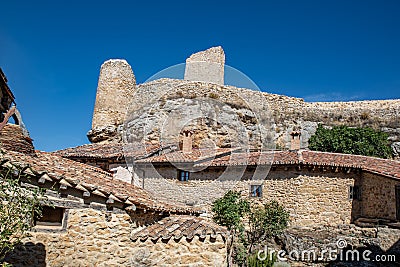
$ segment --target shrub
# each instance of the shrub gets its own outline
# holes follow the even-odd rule
[[[363,112],[360,116],[361,119],[364,120],[368,120],[370,118],[370,114],[367,112]]]
[[[267,253],[267,257],[264,258],[266,259],[261,259],[258,257],[258,253],[255,253],[251,255],[247,258],[247,265],[250,267],[274,267],[276,262],[276,255],[274,254],[272,258],[270,257],[268,251]]]
[[[315,133],[309,140],[309,148],[312,150],[327,152],[343,153],[348,154],[353,154],[378,157],[383,158],[392,158],[392,152],[388,140],[388,136],[386,133],[378,131],[368,127],[364,128],[352,128],[345,126],[333,126],[332,129],[327,129],[320,124],[319,124]]]
[[[214,99],[218,99],[219,97],[219,95],[217,93],[211,92],[209,95],[210,98]]]
[[[258,265],[257,255],[254,256],[253,251],[256,245],[261,245],[266,239],[280,234],[287,227],[289,219],[289,214],[278,202],[274,201],[269,202],[263,205],[257,205],[251,206],[247,200],[242,199],[239,192],[229,191],[221,198],[214,201],[212,209],[214,221],[220,225],[225,226],[231,231],[231,242],[228,247],[228,258],[229,266],[232,266],[232,260],[241,267],[246,264],[249,266],[273,266],[271,265]],[[247,228],[244,227],[244,222],[246,218]],[[260,264],[268,264],[266,261]]]
[[[41,216],[42,209],[40,204],[42,202],[47,203],[47,200],[44,196],[44,190],[32,187],[23,187],[21,184],[24,178],[29,179],[22,172],[21,168],[20,168],[11,164],[7,167],[2,167],[0,170],[0,250],[0,262],[4,258],[7,253],[14,248],[32,227],[34,215]],[[8,266],[5,262],[2,266]]]

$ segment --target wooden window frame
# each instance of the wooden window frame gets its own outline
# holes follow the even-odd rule
[[[351,200],[361,200],[361,187],[358,185],[350,185],[348,191],[348,199]]]
[[[257,198],[262,198],[263,194],[263,186],[259,184],[254,184],[250,185],[250,197]]]
[[[187,182],[189,181],[190,173],[189,171],[179,170],[178,171],[178,180],[182,182]]]
[[[34,221],[34,227],[38,229],[48,229],[61,230],[65,228],[66,228],[67,211],[68,210],[62,207],[57,207],[43,206],[42,215],[43,215],[40,219],[35,216]],[[57,212],[60,214],[47,214],[52,212],[56,213]],[[50,219],[46,221],[46,217]]]

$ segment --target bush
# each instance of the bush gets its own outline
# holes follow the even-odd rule
[[[35,214],[41,216],[42,209],[41,207],[41,203],[47,203],[47,199],[44,195],[45,191],[41,189],[27,186],[23,188],[22,183],[23,179],[29,179],[22,172],[21,168],[20,168],[11,164],[7,167],[2,167],[0,170],[0,250],[0,262],[4,258],[7,253],[15,247],[31,228],[33,224],[33,219]],[[4,262],[2,266],[8,266]]]
[[[367,128],[352,128],[345,126],[335,126],[330,129],[325,128],[320,124],[319,124],[315,134],[309,139],[309,149],[317,151],[351,154],[352,154],[385,158],[392,158],[392,151],[388,141],[388,134],[366,127]]]
[[[275,265],[276,259],[277,261],[275,253],[272,258],[270,257],[268,251],[267,254],[268,256],[264,259],[259,259],[258,254],[259,253],[257,253],[250,255],[247,259],[247,266],[250,267],[274,267]]]
[[[255,248],[267,239],[280,234],[287,227],[289,219],[289,214],[278,202],[274,201],[269,202],[263,205],[257,205],[251,206],[247,200],[242,199],[240,192],[229,191],[221,198],[214,201],[212,209],[214,221],[220,225],[225,226],[231,231],[231,242],[228,246],[228,258],[229,266],[232,266],[232,259],[240,266],[272,266],[273,262],[269,263],[272,265],[258,265],[257,258],[253,254]],[[245,220],[248,227],[244,228]],[[266,261],[260,264],[268,264]]]
[[[209,95],[210,98],[214,99],[218,99],[219,97],[219,95],[217,93],[211,92]]]

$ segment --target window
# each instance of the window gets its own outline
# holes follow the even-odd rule
[[[253,197],[262,197],[262,185],[251,185],[250,192],[250,196]]]
[[[189,171],[185,171],[179,170],[179,181],[188,181],[189,177]]]
[[[37,226],[62,226],[63,219],[64,215],[64,209],[62,208],[56,207],[52,207],[44,206],[42,211],[42,215],[40,218],[39,216],[35,216],[34,222],[36,227]]]
[[[361,191],[359,186],[349,186],[349,199],[352,200],[361,200]]]

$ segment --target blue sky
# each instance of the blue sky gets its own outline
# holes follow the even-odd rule
[[[223,46],[226,54],[226,63],[248,75],[263,91],[305,98],[309,101],[325,101],[400,98],[400,1],[343,1],[339,0],[331,1],[225,1],[82,1],[39,1],[2,1],[2,20],[0,24],[0,65],[8,78],[9,84],[15,95],[17,104],[37,149],[49,151],[87,143],[86,132],[90,129],[99,69],[103,61],[112,58],[124,58],[131,64],[139,84],[159,71],[174,64],[183,63],[190,54],[217,45]]]

